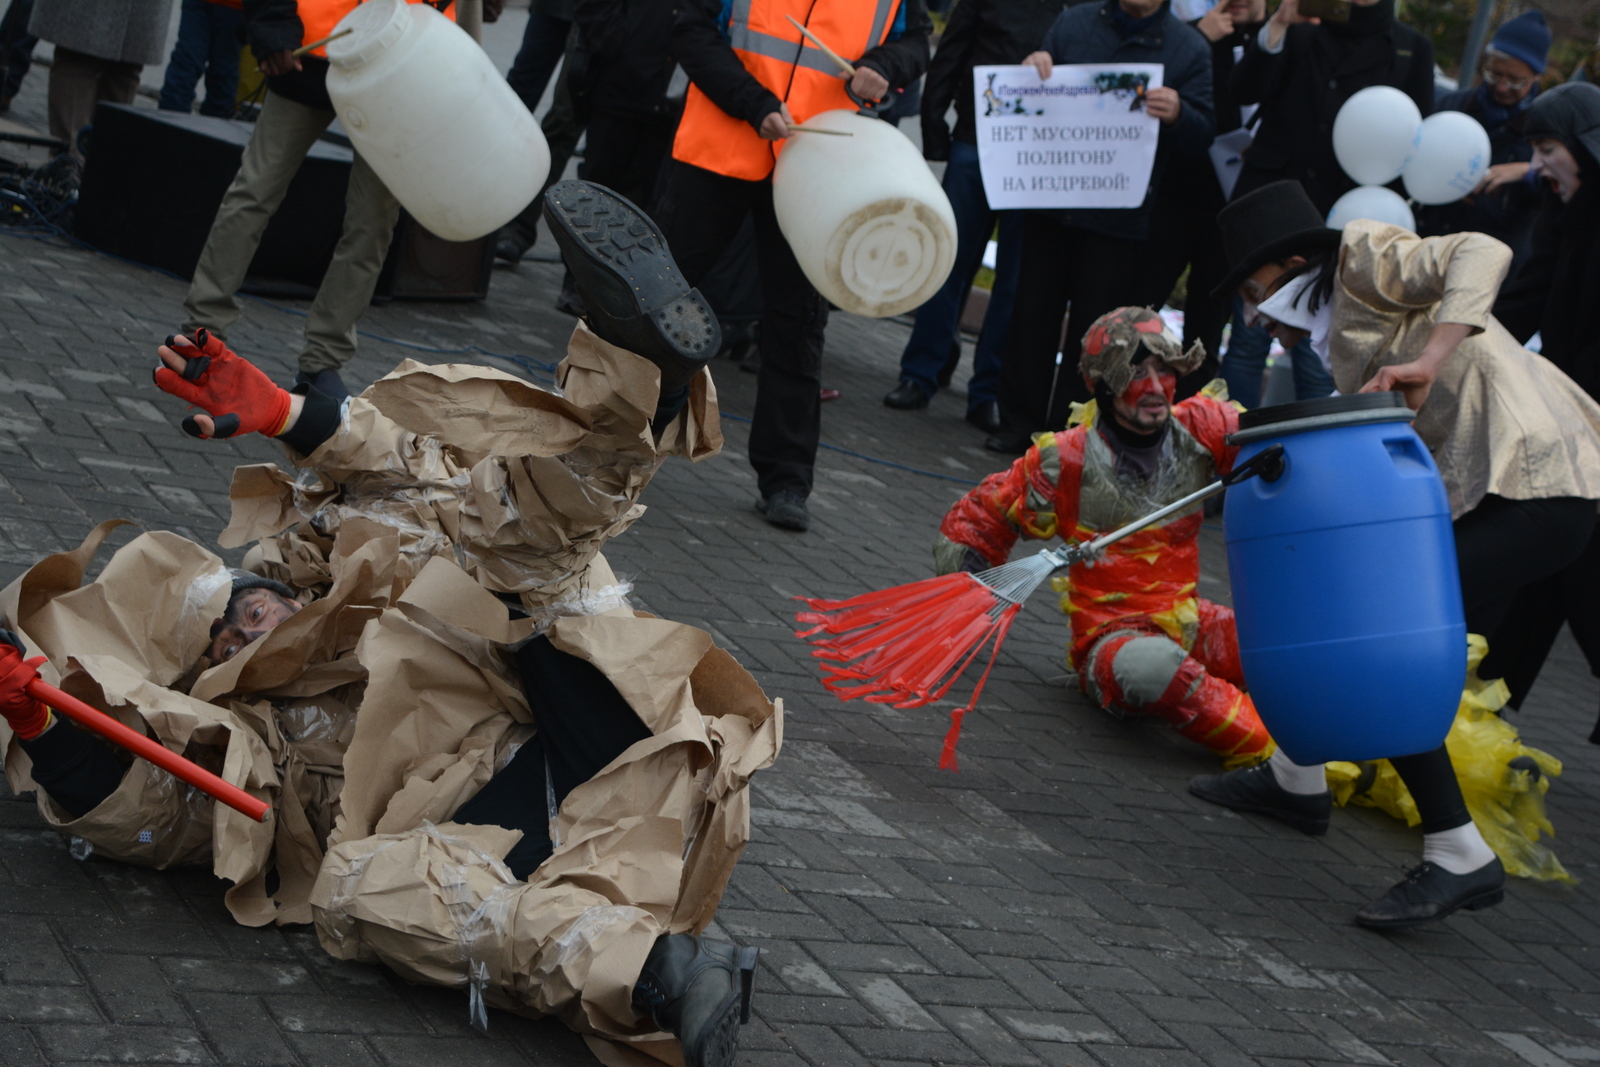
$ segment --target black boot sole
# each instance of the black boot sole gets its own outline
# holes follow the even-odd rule
[[[1270,816],[1299,831],[1310,836],[1326,835],[1331,821],[1326,818],[1319,819],[1297,814],[1269,805],[1220,793],[1206,791],[1192,780],[1188,787],[1192,795],[1208,802],[1231,810]]]
[[[1440,921],[1460,910],[1477,911],[1488,909],[1502,903],[1504,898],[1504,888],[1495,888],[1427,917],[1416,918],[1372,919],[1365,918],[1358,914],[1355,920],[1357,924],[1369,929],[1380,930],[1393,930],[1417,927]]]
[[[552,186],[545,194],[545,213],[563,257],[576,282],[591,328],[603,339],[653,361],[662,371],[661,393],[674,392],[691,381],[721,348],[721,330],[716,316],[698,290],[691,288],[675,263],[659,229],[636,205],[600,185],[571,179]]]

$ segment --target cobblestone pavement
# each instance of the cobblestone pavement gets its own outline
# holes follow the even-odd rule
[[[726,453],[698,465],[670,462],[647,492],[648,514],[607,553],[650,610],[710,629],[789,709],[782,760],[757,778],[753,840],[717,915],[725,936],[764,948],[755,1020],[745,1033],[746,1065],[883,1063],[1135,1065],[1372,1064],[1550,1067],[1600,1061],[1600,928],[1595,917],[1600,869],[1600,750],[1585,743],[1598,691],[1566,637],[1517,724],[1567,766],[1549,794],[1561,858],[1583,882],[1576,889],[1516,881],[1502,907],[1419,932],[1384,937],[1352,926],[1351,913],[1416,861],[1418,835],[1373,810],[1340,811],[1322,840],[1203,805],[1183,785],[1214,760],[1157,724],[1111,720],[1070,687],[1061,660],[1062,618],[1042,596],[1019,623],[963,740],[961,774],[935,769],[946,713],[839,704],[821,690],[804,648],[790,636],[792,594],[846,594],[927,575],[936,520],[963,485],[858,458],[851,451],[970,481],[999,466],[961,419],[960,394],[944,394],[922,415],[882,409],[906,328],[838,315],[829,333],[828,382],[846,394],[827,408],[821,459],[810,534],[786,535],[759,521],[740,422],[728,420]],[[204,871],[153,872],[71,856],[22,798],[0,801],[0,1065],[151,1062],[420,1065],[593,1062],[561,1026],[494,1012],[487,1037],[470,1030],[461,992],[408,986],[378,968],[332,963],[305,930],[246,930],[228,920],[219,883]],[[85,251],[0,235],[0,583],[115,515],[210,542],[223,526],[232,465],[276,457],[267,442],[195,442],[176,430],[177,410],[149,381],[153,345],[176,324],[183,283]],[[557,267],[531,262],[497,274],[489,303],[375,307],[363,324],[369,333],[448,349],[468,343],[545,362],[557,359],[572,322],[551,310]],[[233,336],[236,346],[286,381],[297,349],[301,305],[250,304]],[[363,385],[404,358],[447,359],[367,337],[349,377]],[[726,413],[750,411],[754,378],[724,364],[715,369]],[[1218,530],[1206,529],[1204,595],[1226,599]]]

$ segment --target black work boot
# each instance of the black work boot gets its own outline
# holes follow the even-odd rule
[[[1427,860],[1409,871],[1403,880],[1386,892],[1384,896],[1360,909],[1356,916],[1357,923],[1368,928],[1386,930],[1412,927],[1442,919],[1458,910],[1482,910],[1499,904],[1504,896],[1505,871],[1500,860],[1496,858],[1478,869],[1463,875],[1454,874]]]
[[[589,325],[600,338],[652,361],[661,369],[661,396],[669,396],[690,383],[721,347],[721,331],[717,318],[699,291],[690,287],[674,261],[661,232],[647,215],[626,199],[604,187],[579,179],[555,183],[544,195],[545,213],[574,283]]]
[[[1269,815],[1308,835],[1318,836],[1327,833],[1332,809],[1331,793],[1313,794],[1295,794],[1282,789],[1267,762],[1219,775],[1200,775],[1190,780],[1189,791],[1201,799],[1234,810]]]
[[[749,1021],[750,1003],[759,949],[733,945],[692,935],[662,935],[652,948],[633,991],[633,1008],[679,1039],[686,1067],[730,1067],[738,1054],[739,1026]]]

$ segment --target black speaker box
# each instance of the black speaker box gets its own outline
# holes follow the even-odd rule
[[[99,249],[191,279],[222,198],[236,173],[254,126],[247,122],[101,102],[96,108],[75,217],[75,235]],[[242,289],[259,295],[309,298],[315,294],[339,240],[353,152],[346,146],[321,140],[312,146],[265,230]],[[472,242],[449,242],[432,235],[403,212],[375,293],[376,299],[472,300],[485,298],[492,269],[493,235]]]

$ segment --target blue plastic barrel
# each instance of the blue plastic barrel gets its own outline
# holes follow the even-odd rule
[[[1241,463],[1275,442],[1285,449],[1285,469],[1275,482],[1253,477],[1226,490],[1225,531],[1240,650],[1246,684],[1262,720],[1286,755],[1301,764],[1400,756],[1431,750],[1443,742],[1459,705],[1466,669],[1466,636],[1448,498],[1437,468],[1409,421],[1413,415],[1396,392],[1319,399],[1246,412],[1234,437]]]

